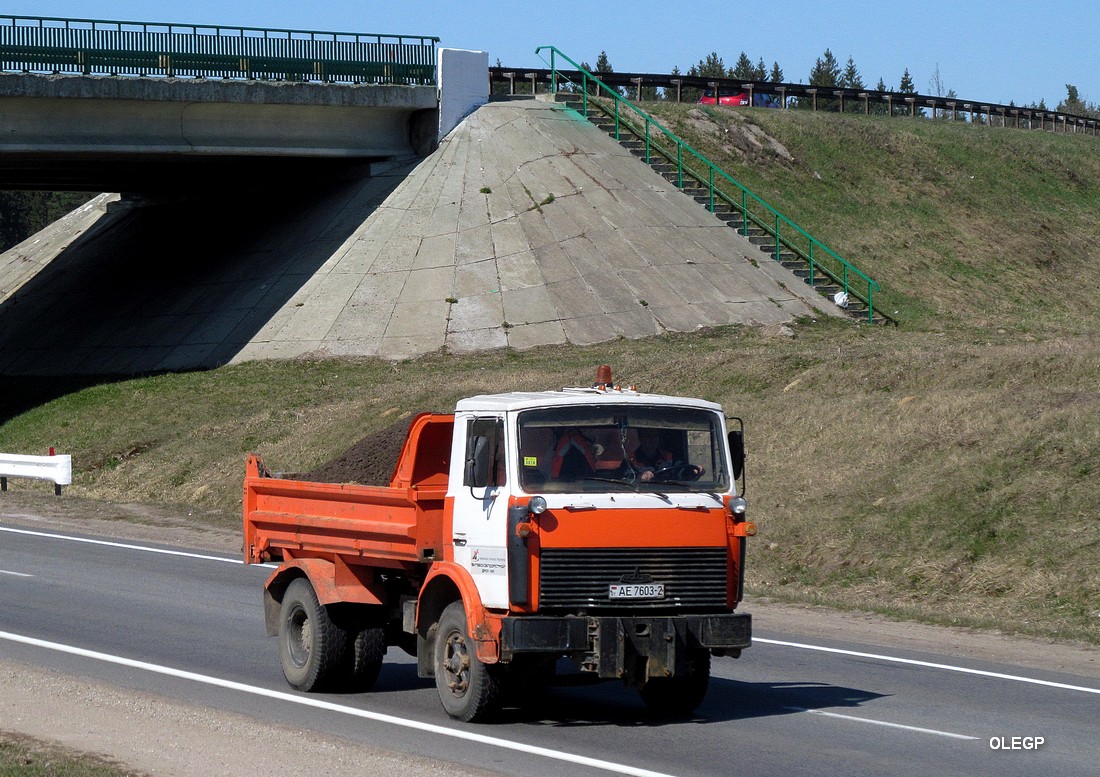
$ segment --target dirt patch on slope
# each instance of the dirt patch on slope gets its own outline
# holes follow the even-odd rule
[[[687,114],[687,120],[694,130],[703,134],[716,134],[720,139],[720,144],[724,152],[750,162],[777,161],[793,164],[794,158],[785,146],[762,129],[734,110],[708,111],[694,109]]]

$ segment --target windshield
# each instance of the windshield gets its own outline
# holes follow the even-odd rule
[[[660,406],[621,407],[592,406],[529,410],[519,415],[520,483],[525,492],[604,492],[622,490],[649,492],[687,491],[722,492],[728,489],[729,479],[723,449],[719,415],[703,409]]]

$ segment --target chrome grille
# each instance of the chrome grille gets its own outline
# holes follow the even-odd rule
[[[603,609],[653,610],[658,609],[688,610],[720,608],[726,605],[727,577],[726,549],[722,547],[700,548],[563,549],[543,548],[540,555],[539,609],[596,611]],[[665,599],[609,600],[610,585],[636,573],[649,576],[656,583],[665,584]]]

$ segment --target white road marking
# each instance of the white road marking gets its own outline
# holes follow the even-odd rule
[[[34,576],[30,574],[16,572],[7,570],[0,570],[0,574],[18,577],[23,577],[27,578]]]
[[[980,737],[959,734],[938,730],[893,723],[879,720],[846,715],[821,710],[817,710],[798,707],[784,707],[785,710],[802,713],[809,713],[826,717],[834,718],[909,731],[965,740],[976,740]]]
[[[903,658],[814,645],[753,637],[753,642],[829,653],[861,658],[874,659],[889,662],[962,673],[992,678],[1032,684],[1086,693],[1100,694],[1100,688],[1073,685],[1020,676],[974,669],[952,665]]]
[[[4,532],[95,545],[181,557],[235,564],[239,565],[244,563],[242,559],[210,555],[132,544],[109,541],[45,532],[13,528],[0,526],[0,532]],[[276,565],[260,564],[255,566],[272,568]]]
[[[370,711],[324,701],[314,698],[276,691],[209,676],[24,636],[0,631],[0,639],[11,641],[109,663],[142,670],[263,697],[358,717],[430,733],[539,756],[568,763],[635,777],[673,777],[667,774],[551,749]]]

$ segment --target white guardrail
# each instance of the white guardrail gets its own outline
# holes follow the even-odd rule
[[[39,456],[0,453],[0,491],[6,491],[8,477],[16,477],[52,481],[55,485],[55,493],[60,495],[62,486],[72,484],[72,455],[61,455]]]

